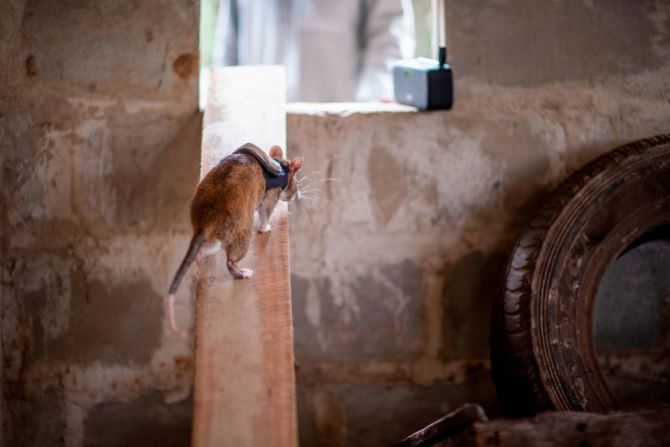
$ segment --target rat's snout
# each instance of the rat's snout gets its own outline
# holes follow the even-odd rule
[[[290,201],[300,201],[302,198],[302,194],[300,190],[301,189],[296,188],[295,192],[292,195],[290,199]]]
[[[288,189],[281,194],[280,198],[285,201],[288,202],[293,202],[301,199],[302,198],[302,194],[299,189],[300,188],[295,187],[297,188],[292,188]]]

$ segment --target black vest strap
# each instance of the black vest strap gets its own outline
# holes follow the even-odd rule
[[[233,152],[233,154],[244,154],[253,157],[259,164],[263,172],[265,183],[265,189],[266,191],[273,188],[281,188],[283,191],[288,185],[287,167],[280,162],[276,160],[280,172],[276,174],[270,171],[266,165],[266,161],[262,159],[259,155],[252,150],[244,147],[242,147]]]

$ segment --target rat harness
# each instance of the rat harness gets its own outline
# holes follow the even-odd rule
[[[251,143],[247,143],[233,152],[233,154],[244,154],[253,157],[259,164],[263,172],[265,183],[265,190],[276,188],[283,190],[288,186],[288,166],[286,162],[270,158],[264,151]]]

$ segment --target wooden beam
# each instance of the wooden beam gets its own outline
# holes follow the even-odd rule
[[[254,277],[244,280],[233,280],[226,268],[225,252],[205,259],[200,263],[197,278],[194,413],[192,443],[194,447],[258,446],[297,447],[297,432],[288,235],[288,216],[286,204],[282,202],[276,207],[271,220],[272,232],[254,237],[248,253],[239,265],[254,269]],[[276,143],[286,150],[285,80],[282,67],[230,67],[212,71],[203,131],[201,178],[226,155],[248,141],[266,150]]]

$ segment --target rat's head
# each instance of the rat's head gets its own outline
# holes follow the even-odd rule
[[[303,157],[295,157],[289,160],[284,159],[283,150],[278,146],[276,145],[271,148],[269,153],[270,157],[278,161],[288,173],[288,183],[286,187],[282,192],[280,196],[281,199],[288,202],[293,201],[300,198],[300,193],[297,174],[301,169],[303,164]]]

